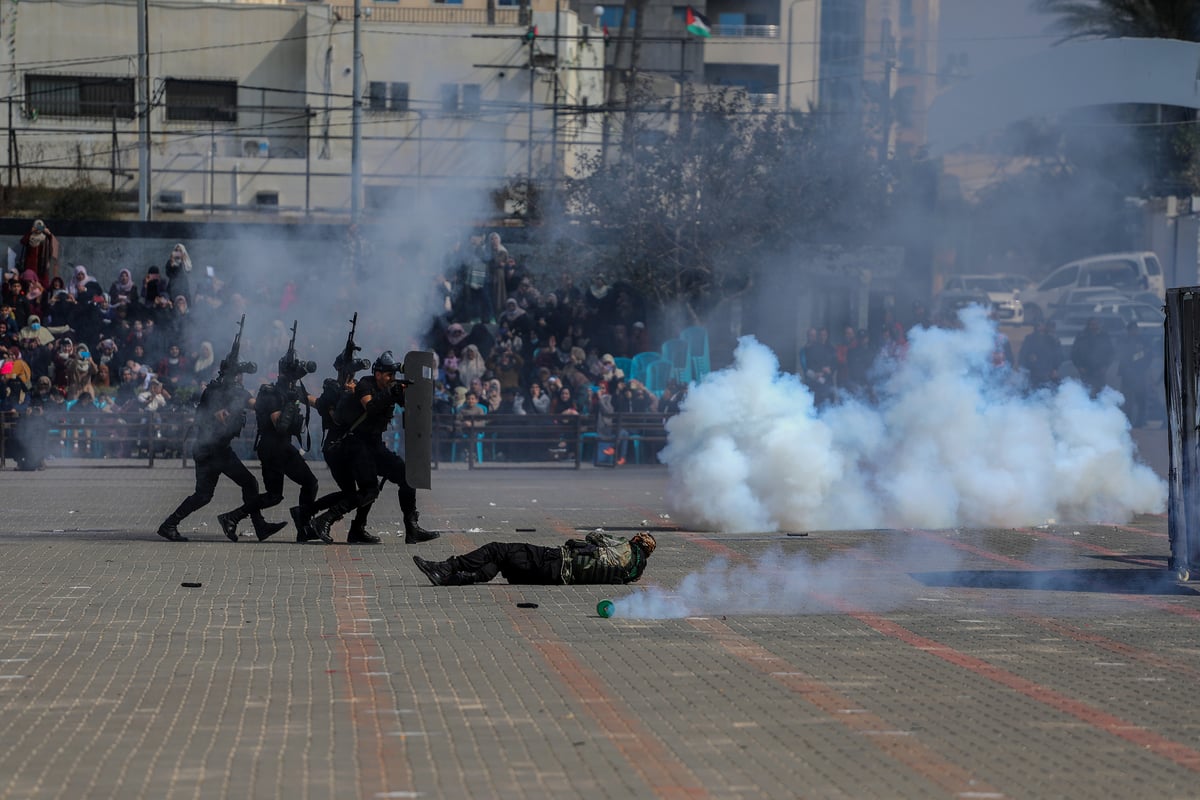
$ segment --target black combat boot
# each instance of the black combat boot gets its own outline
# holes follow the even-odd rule
[[[361,523],[356,520],[352,522],[347,539],[347,544],[380,544],[382,540],[378,537],[365,530],[365,523]]]
[[[425,530],[418,524],[419,514],[415,509],[405,513],[403,518],[406,532],[405,541],[406,544],[414,544],[428,541],[439,538],[440,534],[437,532]]]
[[[157,534],[165,539],[175,542],[185,542],[189,540],[180,534],[176,522],[169,518],[160,525],[157,530]]]
[[[289,509],[290,515],[296,527],[297,533],[296,541],[300,543],[316,540],[319,538],[311,529],[312,516],[303,514],[300,506],[294,506]]]
[[[270,522],[266,520],[262,517],[261,513],[252,513],[251,516],[256,536],[260,542],[265,540],[275,533],[286,527],[286,521]]]
[[[218,515],[218,521],[225,535],[231,541],[236,543],[238,540],[237,528],[239,523],[247,517],[249,513],[243,506],[238,508]]]
[[[332,544],[333,540],[330,532],[333,525],[340,517],[331,510],[323,513],[313,518],[309,523],[308,532],[317,539],[326,544]]]
[[[412,556],[415,564],[435,586],[456,585],[451,583],[457,572],[449,561],[434,562],[426,560],[418,556]]]

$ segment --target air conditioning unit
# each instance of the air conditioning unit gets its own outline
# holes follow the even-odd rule
[[[158,209],[164,212],[182,212],[185,199],[184,192],[179,190],[165,190],[159,192],[157,196],[157,205]]]
[[[270,144],[268,139],[264,137],[247,137],[240,140],[240,153],[241,157],[250,158],[270,158]]]
[[[266,213],[277,213],[279,210],[279,191],[260,191],[255,194],[254,208],[258,211]]]

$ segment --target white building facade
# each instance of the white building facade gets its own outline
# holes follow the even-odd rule
[[[352,208],[354,6],[307,4],[196,3],[155,0],[147,5],[145,43],[139,48],[137,0],[73,3],[54,0],[24,0],[4,4],[0,15],[8,104],[0,113],[6,132],[4,179],[11,185],[69,185],[81,179],[125,194],[138,190],[140,116],[146,108],[138,93],[139,52],[148,52],[151,207],[155,214],[244,212],[343,216]],[[573,174],[581,158],[600,143],[601,115],[587,110],[604,102],[604,41],[570,12],[532,12],[524,22],[517,8],[480,9],[459,7],[409,8],[379,4],[360,19],[361,151],[363,213],[464,191],[491,192],[515,180],[545,181]]]

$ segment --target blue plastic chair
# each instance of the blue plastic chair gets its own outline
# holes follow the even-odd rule
[[[631,374],[632,368],[632,359],[625,357],[614,357],[614,364],[617,369],[620,369],[627,378]]]
[[[674,377],[682,383],[690,383],[692,376],[692,364],[689,352],[689,346],[686,340],[680,338],[667,340],[662,345],[663,360],[668,362],[674,373]]]
[[[627,380],[638,380],[644,384],[646,381],[646,369],[649,364],[662,359],[661,353],[654,351],[647,351],[635,355],[632,359],[631,370],[627,374]]]
[[[660,360],[650,364],[647,368],[647,373],[645,383],[647,390],[660,397],[671,379],[677,377],[677,372],[668,360]]]
[[[454,434],[451,443],[451,454],[450,458],[451,464],[457,460],[458,445],[461,441],[466,445],[472,437],[475,439],[475,463],[484,463],[484,451],[483,444],[485,437],[485,432],[481,431],[473,433],[467,430],[463,430]],[[466,458],[466,452],[464,452],[464,458]],[[488,413],[485,411],[484,416]]]
[[[711,368],[709,344],[709,338],[706,328],[699,326],[691,326],[682,330],[679,337],[688,343],[688,356],[692,369],[692,380],[698,380],[707,375]]]

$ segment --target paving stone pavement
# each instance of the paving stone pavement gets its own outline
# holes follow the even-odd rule
[[[1055,525],[1015,530],[869,531],[729,535],[680,527],[666,504],[667,476],[661,468],[437,470],[432,492],[419,492],[423,524],[447,532],[438,542],[406,546],[395,493],[386,490],[371,517],[382,546],[296,545],[290,527],[266,542],[225,540],[214,516],[239,502],[232,484],[222,481],[215,501],[180,526],[190,543],[168,544],[152,531],[191,487],[193,473],[175,463],[142,466],[59,461],[39,474],[0,470],[0,798],[706,798],[890,798],[1195,797],[1200,776],[1200,716],[1191,710],[1200,682],[1200,593],[1166,573],[1166,518],[1146,515],[1124,525]],[[642,619],[623,613],[637,587],[431,587],[410,561],[414,553],[437,559],[495,539],[554,544],[598,527],[626,536],[643,527],[655,529],[659,544],[643,581],[696,606],[680,619]],[[618,599],[618,617],[599,618],[594,605],[603,597]]]

